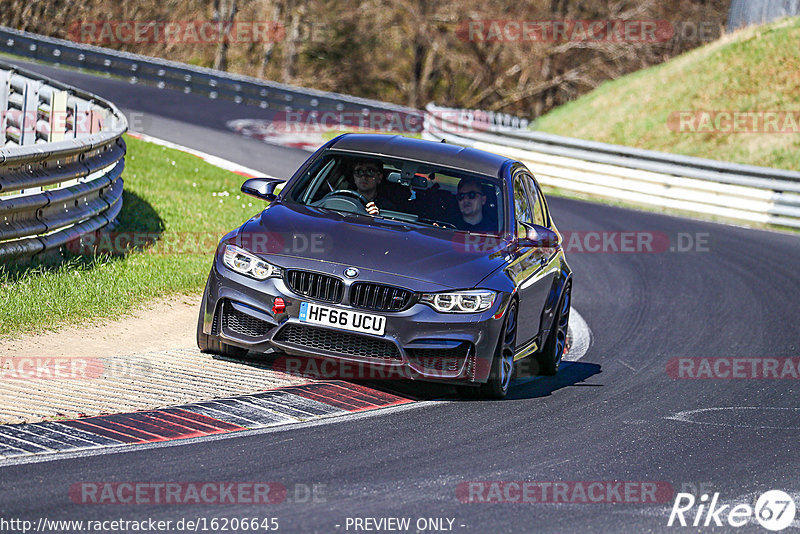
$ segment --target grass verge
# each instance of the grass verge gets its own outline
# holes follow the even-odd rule
[[[41,260],[30,263],[0,266],[0,337],[56,329],[67,324],[76,325],[98,318],[114,317],[123,314],[151,299],[171,293],[197,293],[203,288],[216,244],[223,235],[263,209],[264,204],[239,193],[242,177],[211,165],[189,154],[126,137],[128,145],[122,210],[112,236],[140,236],[147,239],[158,238],[155,243],[123,255],[96,254],[91,256],[67,255],[62,261]],[[100,250],[112,250],[110,245],[99,240]]]
[[[751,132],[747,133],[729,133],[726,126],[707,128],[701,126],[700,118],[681,127],[680,121],[676,121],[676,112],[698,113],[727,111],[736,112],[787,112],[797,116],[800,111],[800,16],[741,30],[664,63],[603,84],[593,91],[548,113],[536,122],[535,128],[545,132],[628,146],[740,163],[800,171],[800,132],[790,127],[790,133]],[[779,125],[787,125],[782,118]]]

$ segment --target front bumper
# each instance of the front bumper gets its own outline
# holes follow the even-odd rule
[[[499,318],[509,299],[508,295],[500,294],[489,311],[473,314],[442,314],[419,302],[400,312],[379,312],[352,307],[346,304],[318,303],[328,307],[386,316],[386,326],[384,336],[358,333],[299,321],[300,305],[304,302],[317,302],[292,291],[282,279],[272,278],[261,282],[233,272],[217,261],[210,272],[203,304],[203,333],[220,337],[224,343],[263,353],[273,348],[290,356],[286,361],[286,369],[302,370],[306,368],[304,364],[314,358],[335,359],[338,363],[327,368],[338,378],[401,378],[462,383],[486,383],[502,324]],[[372,273],[376,279],[369,279],[369,272],[358,280],[389,284],[385,273]],[[273,314],[272,307],[276,297],[285,299],[285,313]]]

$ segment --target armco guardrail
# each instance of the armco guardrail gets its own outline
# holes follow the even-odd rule
[[[231,100],[235,102],[280,111],[288,111],[300,109],[327,111],[383,111],[394,111],[404,113],[419,114],[418,110],[377,101],[345,95],[303,88],[176,62],[53,38],[0,26],[0,51],[49,63],[93,70],[125,78],[134,83],[144,83],[210,97]]]
[[[30,257],[46,250],[57,248],[82,235],[107,225],[116,218],[122,206],[124,156],[126,148],[121,135],[127,130],[127,121],[114,105],[94,95],[0,62],[0,263],[23,257]]]
[[[730,163],[619,146],[530,131],[492,121],[485,112],[444,108],[429,104],[427,108],[426,137],[496,152],[525,162],[541,183],[569,191],[607,198],[747,221],[800,228],[800,173],[776,169]]]
[[[544,184],[589,195],[759,223],[766,223],[800,228],[800,173],[669,154],[552,135],[527,130],[527,120],[498,113],[437,107],[431,104],[425,111],[424,136],[501,153],[525,162]],[[416,117],[422,115],[419,110],[356,97],[301,88],[184,64],[36,35],[0,26],[0,50],[45,62],[100,71],[126,78],[134,83],[143,82],[159,86],[279,111],[304,110],[393,113]]]

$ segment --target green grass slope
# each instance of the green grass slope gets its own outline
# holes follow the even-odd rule
[[[537,130],[573,137],[700,157],[800,171],[800,16],[781,20],[768,25],[749,28],[733,33],[663,64],[605,83],[590,93],[541,117],[534,126]],[[680,131],[679,112],[694,112],[695,122],[685,123],[684,131],[701,126],[697,112],[710,112],[707,117],[725,117],[713,114],[720,111],[741,112],[774,112],[789,113],[793,116],[778,115],[778,126],[788,126],[789,133],[774,133],[775,127],[768,123],[761,129],[769,132],[730,133],[726,122],[720,122],[722,128],[705,127],[696,132]],[[787,119],[796,119],[795,128]]]

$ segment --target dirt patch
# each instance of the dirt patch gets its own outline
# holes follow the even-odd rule
[[[88,326],[68,327],[52,332],[35,335],[23,335],[1,341],[0,355],[8,357],[105,357],[163,350],[196,347],[196,325],[201,298],[201,294],[169,296],[150,303],[132,312],[130,316],[114,320],[100,320]]]

